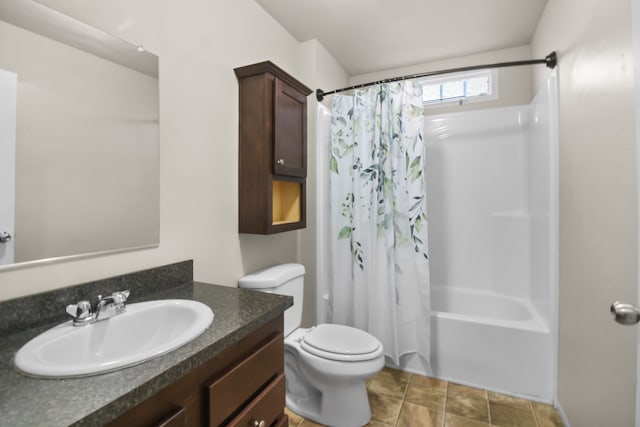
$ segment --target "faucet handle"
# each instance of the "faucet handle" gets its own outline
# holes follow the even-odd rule
[[[68,305],[66,308],[66,312],[72,316],[76,320],[82,320],[87,318],[92,315],[91,309],[91,305],[89,301],[83,300],[75,304]]]
[[[112,293],[112,298],[115,304],[124,304],[127,300],[130,294],[130,290],[123,290],[125,291],[120,291]]]

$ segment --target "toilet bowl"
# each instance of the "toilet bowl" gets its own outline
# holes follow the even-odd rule
[[[371,414],[366,388],[366,381],[384,367],[384,352],[382,344],[369,333],[349,326],[330,324],[321,324],[311,328],[300,328],[303,286],[304,266],[297,264],[284,264],[271,267],[243,277],[239,282],[239,287],[294,296],[294,305],[285,312],[285,353],[286,405],[291,411],[321,424],[336,427],[358,427],[370,422]]]
[[[321,324],[314,328],[306,329],[301,328],[297,329],[285,339],[285,372],[287,380],[287,407],[302,416],[323,424],[337,427],[362,426],[369,422],[371,415],[366,388],[366,380],[381,370],[384,364],[384,355],[382,345],[371,335],[357,329],[341,325]],[[344,340],[340,348],[332,338],[354,338],[351,342]]]

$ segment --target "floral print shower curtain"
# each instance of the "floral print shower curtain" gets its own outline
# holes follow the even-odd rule
[[[428,363],[430,350],[429,309],[429,269],[424,164],[422,87],[418,83],[407,81],[380,85],[354,91],[353,95],[334,95],[332,102],[330,170],[330,209],[331,257],[329,319],[335,323],[350,325],[368,331],[382,342],[386,354],[398,365],[402,354],[417,353]]]

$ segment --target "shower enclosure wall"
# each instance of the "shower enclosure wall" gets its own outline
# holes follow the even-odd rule
[[[425,117],[426,166],[431,272],[432,320],[432,354],[431,367],[435,376],[499,391],[550,401],[555,397],[555,305],[557,283],[557,148],[555,102],[555,80],[553,76],[530,105],[493,109]]]
[[[426,171],[431,289],[431,365],[425,365],[418,357],[407,356],[402,359],[400,368],[474,386],[549,402],[555,400],[557,259],[557,128],[555,72],[530,105],[438,115],[427,115],[425,119]],[[318,121],[320,131],[318,151],[328,148],[328,111],[321,106]],[[321,273],[318,279],[318,321],[326,319],[326,278]],[[320,212],[318,264],[321,272],[326,258],[323,216]],[[328,176],[319,177],[319,207],[326,195]],[[319,171],[329,171],[320,163]],[[321,160],[328,151],[318,153]]]

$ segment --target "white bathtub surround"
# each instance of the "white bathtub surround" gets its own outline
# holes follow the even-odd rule
[[[427,188],[429,200],[431,278],[432,282],[432,370],[436,377],[547,402],[556,402],[556,388],[557,268],[557,122],[555,110],[556,83],[554,72],[548,83],[530,105],[432,116],[425,120]],[[412,360],[405,360],[400,367],[419,372],[422,368]]]
[[[387,356],[398,364],[402,354],[417,353],[425,360],[429,359],[431,342],[429,338],[429,269],[427,238],[426,197],[424,183],[422,87],[414,81],[381,85],[354,91],[353,96],[334,95],[332,101],[330,172],[330,217],[329,236],[331,257],[328,299],[330,322],[354,326],[370,332],[382,342]]]

